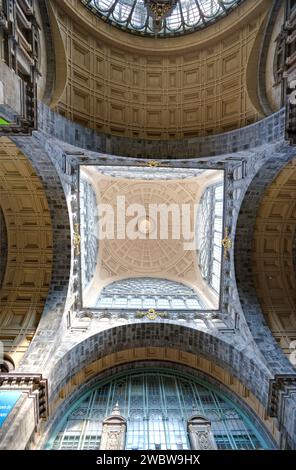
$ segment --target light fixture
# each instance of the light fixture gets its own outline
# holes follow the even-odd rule
[[[169,15],[177,4],[178,0],[144,0],[145,5],[147,6],[149,15],[153,18],[153,27],[155,32],[159,32],[162,28],[163,24],[163,20]]]

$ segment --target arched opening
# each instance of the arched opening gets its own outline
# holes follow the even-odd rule
[[[210,424],[217,449],[259,449],[270,448],[270,443],[264,433],[253,424],[248,412],[212,384],[203,378],[171,368],[165,367],[160,363],[157,368],[149,366],[129,369],[111,376],[107,379],[100,380],[78,398],[67,411],[56,427],[47,444],[48,449],[101,449],[101,439],[104,420],[111,415],[115,405],[119,408],[120,414],[126,421],[125,450],[132,450],[155,449],[153,450],[174,449],[185,450],[191,448],[192,442],[188,433],[188,424],[194,415],[203,416]]]
[[[183,284],[165,279],[151,278],[143,278],[130,278],[115,282],[105,287],[100,294],[96,306],[97,308],[116,309],[148,309],[153,308],[171,310],[179,310],[202,309],[206,305],[193,289]]]

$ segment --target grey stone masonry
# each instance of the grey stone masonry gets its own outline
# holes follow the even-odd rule
[[[18,371],[42,373],[48,380],[50,403],[62,388],[81,368],[106,355],[126,349],[148,346],[170,347],[210,359],[239,379],[278,420],[283,436],[283,446],[296,447],[296,433],[291,423],[291,416],[295,416],[296,404],[294,399],[296,371],[280,350],[264,320],[254,289],[250,264],[250,253],[254,222],[265,188],[294,155],[295,150],[284,141],[284,110],[252,126],[218,136],[174,142],[145,142],[101,135],[70,122],[39,104],[40,130],[31,137],[15,138],[15,142],[29,159],[43,182],[48,199],[54,232],[54,263],[51,289],[37,332]],[[225,173],[224,227],[228,227],[233,246],[223,263],[220,310],[204,316],[203,326],[199,326],[197,318],[189,317],[187,323],[180,323],[185,318],[159,319],[154,322],[136,319],[123,312],[120,318],[113,318],[82,311],[79,272],[79,258],[71,244],[74,224],[79,221],[79,164],[143,166],[143,158],[164,158],[161,162],[165,167],[222,169]],[[274,385],[277,376],[285,376],[286,380],[280,387]]]
[[[296,374],[295,368],[289,363],[284,366],[282,357],[263,316],[257,297],[255,289],[251,263],[252,257],[252,249],[253,235],[257,214],[264,194],[267,187],[271,183],[278,173],[295,155],[295,149],[284,143],[282,146],[278,146],[278,150],[275,154],[271,153],[265,163],[255,175],[249,185],[240,208],[236,227],[235,252],[235,266],[236,280],[239,298],[249,329],[253,337],[265,358],[266,362],[274,370],[276,374],[287,373]]]
[[[190,158],[210,156],[214,156],[252,149],[258,146],[278,141],[284,137],[285,129],[285,113],[284,109],[254,124],[237,130],[218,135],[170,141],[160,141],[133,139],[103,134],[70,121],[51,110],[45,104],[39,103],[38,112],[38,129],[49,135],[67,143],[86,149],[94,151],[137,158]]]
[[[163,347],[174,348],[181,351],[188,352],[204,357],[216,363],[236,377],[263,403],[267,405],[268,401],[269,381],[272,376],[264,365],[257,360],[256,353],[245,349],[244,345],[240,345],[238,339],[235,343],[232,337],[219,338],[214,336],[210,331],[200,331],[186,326],[163,322],[151,322],[143,320],[137,323],[108,328],[81,341],[71,349],[59,355],[48,376],[49,392],[49,401],[57,392],[78,371],[92,362],[109,354],[127,349],[141,347]]]

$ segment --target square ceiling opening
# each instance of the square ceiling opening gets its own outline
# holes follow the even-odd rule
[[[81,165],[79,175],[79,221],[81,241],[80,252],[81,286],[82,308],[113,310],[145,310],[154,309],[186,311],[191,310],[211,311],[219,309],[222,265],[223,216],[224,208],[224,170],[199,168],[183,168]]]

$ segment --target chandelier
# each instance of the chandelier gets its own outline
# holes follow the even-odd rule
[[[153,20],[153,27],[156,32],[160,31],[163,25],[163,21],[172,11],[177,4],[178,0],[143,0],[148,9],[148,13],[149,13]]]

